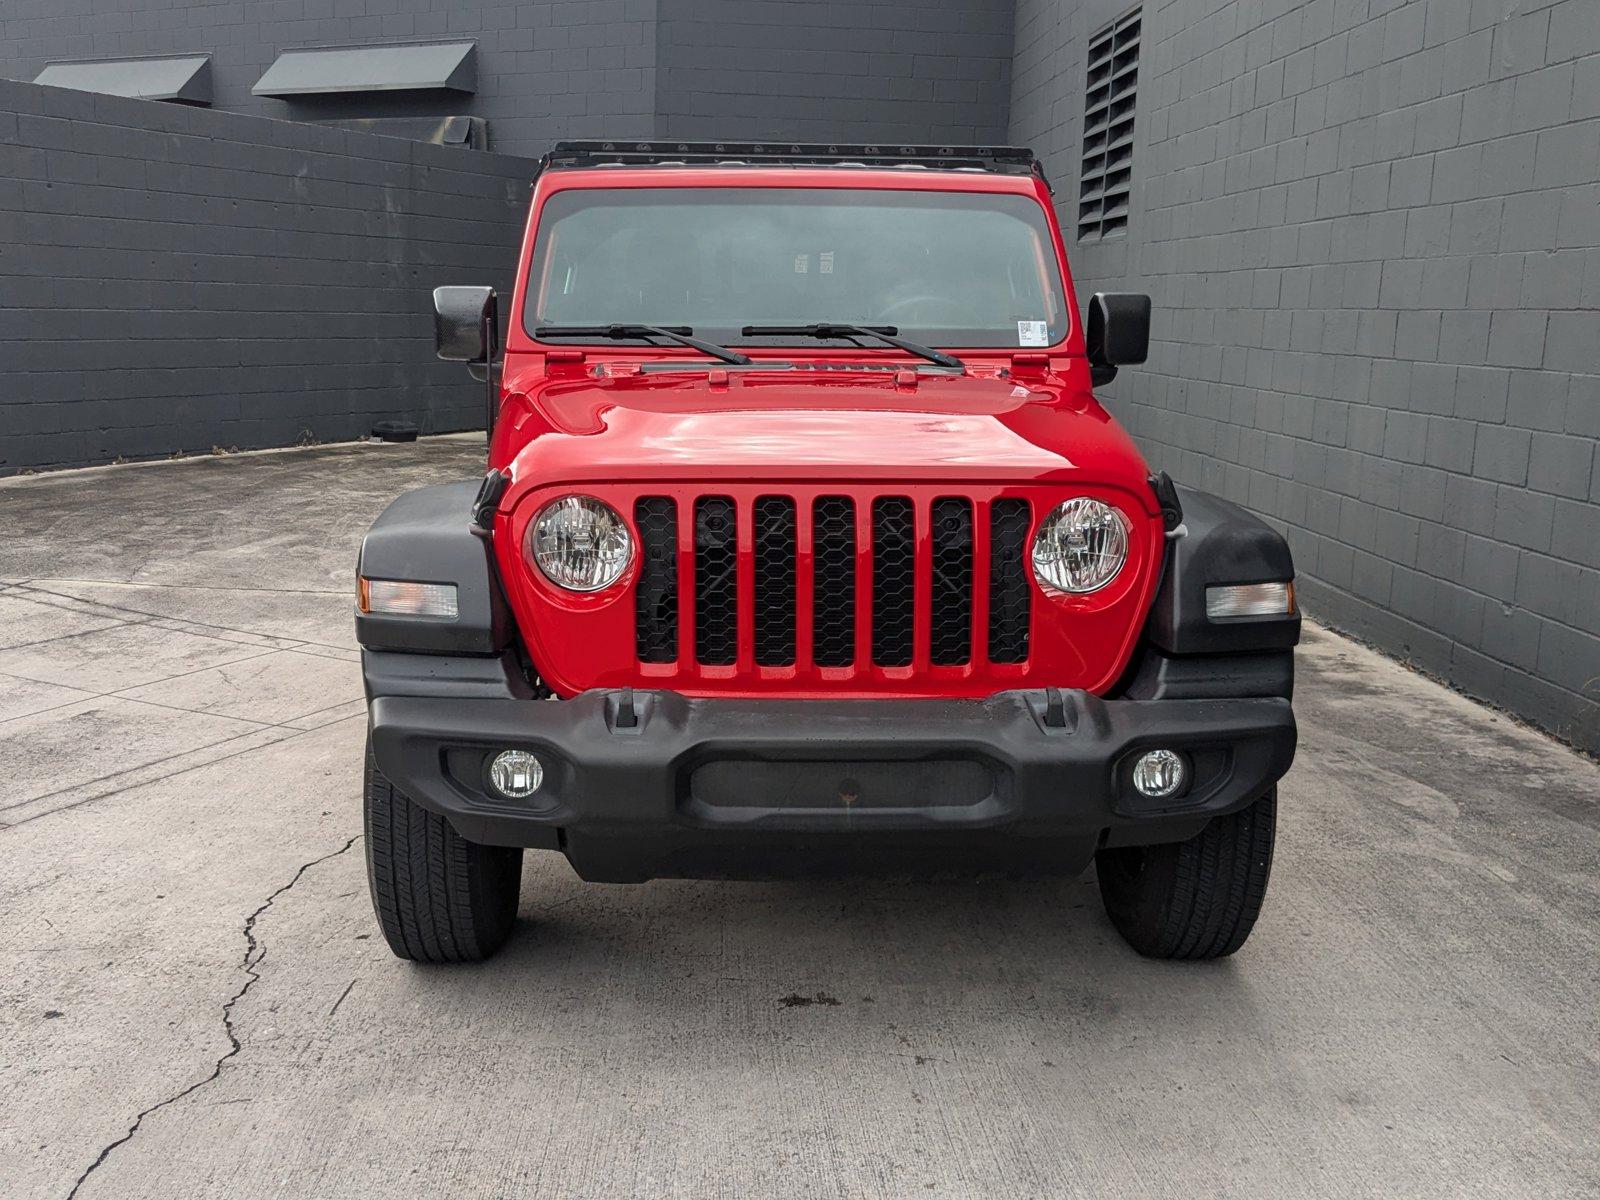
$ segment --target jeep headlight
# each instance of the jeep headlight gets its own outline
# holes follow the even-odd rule
[[[527,555],[550,581],[565,589],[580,592],[594,592],[614,584],[628,566],[632,556],[632,539],[622,518],[612,507],[593,497],[569,494],[542,506],[527,530],[526,541]]]
[[[1060,504],[1043,520],[1033,542],[1031,556],[1034,574],[1042,586],[1055,591],[1072,594],[1091,593],[1107,585],[1117,576],[1127,558],[1129,525],[1126,517],[1115,507],[1088,497],[1077,497]]]

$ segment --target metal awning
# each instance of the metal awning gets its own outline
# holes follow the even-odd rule
[[[209,53],[171,56],[59,61],[48,64],[33,82],[37,84],[132,98],[175,101],[195,105],[210,105],[212,101],[211,59]]]
[[[476,90],[476,44],[470,41],[442,43],[397,43],[348,47],[284,49],[252,89],[255,95],[281,97],[405,90],[446,90],[470,94]]]

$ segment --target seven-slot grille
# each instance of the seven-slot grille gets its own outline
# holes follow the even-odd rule
[[[722,495],[639,497],[632,509],[640,543],[636,601],[636,652],[641,663],[680,663],[680,613],[693,626],[684,632],[693,661],[703,667],[729,667],[738,663],[743,625],[757,667],[910,668],[921,662],[937,667],[963,667],[978,662],[1022,664],[1029,658],[1031,589],[1025,560],[1031,517],[1027,499],[976,501],[962,496],[824,495],[803,499],[787,495],[759,495],[749,502]],[[680,525],[692,530],[692,545],[680,539]],[[741,524],[749,553],[740,562]],[[988,603],[978,604],[981,583]]]

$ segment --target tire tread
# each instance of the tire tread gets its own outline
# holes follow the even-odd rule
[[[478,845],[462,837],[446,819],[421,807],[393,786],[378,768],[369,743],[366,757],[364,814],[369,884],[375,913],[387,944],[398,957],[421,962],[442,963],[474,961],[489,957],[505,943],[515,923],[523,852],[514,848]]]
[[[1270,876],[1276,825],[1276,789],[1271,789],[1246,809],[1212,820],[1201,833],[1183,842],[1157,846],[1102,849],[1097,855],[1098,881],[1107,912],[1117,929],[1135,950],[1148,957],[1193,960],[1230,956],[1242,946],[1258,919]]]

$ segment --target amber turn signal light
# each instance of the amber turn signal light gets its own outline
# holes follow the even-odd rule
[[[1206,592],[1206,616],[1212,620],[1234,618],[1289,616],[1295,612],[1295,600],[1292,580],[1207,587]]]
[[[358,578],[358,609],[365,614],[408,617],[424,617],[453,620],[458,616],[457,588],[455,584]]]

